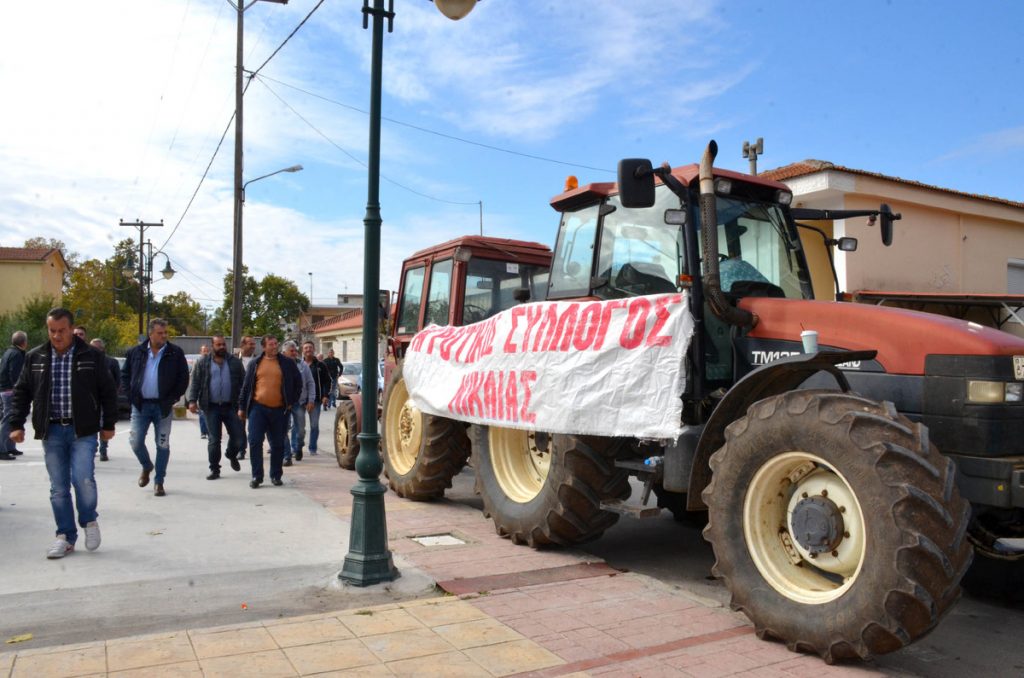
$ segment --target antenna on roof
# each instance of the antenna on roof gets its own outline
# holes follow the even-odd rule
[[[749,159],[750,175],[757,175],[757,157],[759,154],[763,155],[763,138],[758,137],[754,145],[747,141],[743,142],[742,152],[743,158]]]

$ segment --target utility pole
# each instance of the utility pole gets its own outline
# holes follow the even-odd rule
[[[757,157],[759,154],[763,154],[763,138],[758,137],[755,143],[751,144],[750,142],[745,141],[742,149],[743,157],[749,159],[750,175],[757,175]]]
[[[139,257],[138,261],[139,265],[138,272],[139,292],[139,310],[138,333],[140,339],[144,336],[143,325],[143,314],[146,303],[146,290],[145,279],[146,273],[145,264],[144,239],[144,233],[148,228],[155,227],[163,227],[163,220],[157,223],[153,222],[144,222],[140,220],[133,222],[127,222],[122,219],[119,224],[122,227],[128,227],[137,228],[139,232]]]

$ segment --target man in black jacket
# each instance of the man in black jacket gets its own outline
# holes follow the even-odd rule
[[[10,421],[10,440],[24,442],[24,426],[31,409],[35,438],[42,440],[46,467],[49,475],[51,504],[56,524],[56,539],[47,552],[48,559],[61,558],[73,551],[78,536],[75,517],[76,505],[78,510],[78,526],[84,527],[86,548],[91,551],[100,546],[94,464],[98,431],[101,438],[108,440],[114,436],[116,419],[116,387],[107,370],[102,355],[72,334],[73,316],[67,309],[55,308],[48,313],[46,320],[49,342],[30,351],[14,391]],[[71,498],[71,486],[75,490],[75,502]]]
[[[27,336],[25,332],[20,330],[12,333],[11,346],[4,353],[0,362],[0,460],[12,460],[22,453],[9,438],[10,428],[8,419],[10,413],[14,387],[20,375],[25,359],[25,354],[27,346]]]
[[[194,365],[187,397],[189,410],[194,414],[200,411],[205,414],[208,432],[208,457],[210,472],[206,479],[213,480],[220,478],[222,426],[228,431],[228,446],[226,455],[234,471],[240,471],[238,452],[244,444],[242,421],[237,415],[238,400],[244,375],[241,359],[229,353],[224,335],[213,335],[212,342],[213,353],[201,357]]]
[[[264,352],[248,365],[239,398],[238,415],[243,420],[248,418],[250,459],[252,473],[251,488],[256,489],[262,484],[264,471],[262,445],[265,436],[269,441],[270,449],[270,477],[273,485],[282,485],[283,461],[286,440],[287,414],[300,397],[302,388],[301,377],[295,361],[278,354],[278,339],[272,335],[265,335],[261,342]]]
[[[184,395],[188,387],[189,377],[188,365],[182,349],[167,340],[167,321],[154,317],[148,324],[148,339],[128,351],[121,377],[122,385],[128,394],[132,406],[131,415],[130,444],[143,469],[137,484],[141,487],[148,485],[154,466],[145,443],[145,438],[149,425],[153,424],[156,443],[156,473],[154,491],[155,496],[165,496],[164,481],[169,460],[169,439],[172,421],[172,408],[175,402]]]
[[[106,355],[105,342],[102,338],[97,337],[88,342],[90,345],[98,351],[103,354],[106,366],[115,384],[120,388],[120,378],[121,372],[119,364],[116,359]],[[108,450],[108,441],[101,439],[99,443],[99,458],[101,462],[109,461]],[[81,336],[82,339],[85,340],[85,336]]]

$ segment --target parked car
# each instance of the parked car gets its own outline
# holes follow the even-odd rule
[[[338,378],[338,384],[339,394],[344,395],[348,395],[362,391],[362,362],[342,362],[342,371]],[[378,367],[378,395],[382,394],[384,387],[383,364],[379,362]]]
[[[117,406],[119,418],[126,419],[130,418],[131,410],[131,403],[127,392],[119,382],[117,386]],[[118,362],[119,367],[123,372],[126,359],[117,355],[114,359]]]

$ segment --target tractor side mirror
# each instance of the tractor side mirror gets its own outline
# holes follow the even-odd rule
[[[851,237],[840,237],[837,242],[837,246],[840,251],[849,252],[853,252],[857,250],[858,244],[858,239]]]
[[[893,213],[891,207],[884,203],[880,205],[879,213],[880,215],[880,230],[882,241],[884,246],[891,246],[893,237],[893,221],[901,219],[901,213]]]
[[[649,159],[622,159],[618,164],[618,184],[620,199],[623,206],[629,208],[640,208],[651,207],[655,201],[655,191],[653,167]]]

